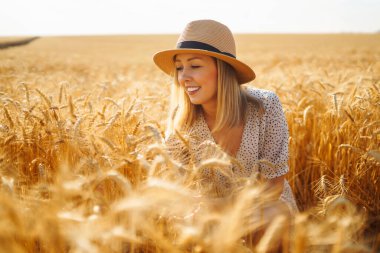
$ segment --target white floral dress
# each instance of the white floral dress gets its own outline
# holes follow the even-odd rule
[[[259,112],[252,103],[248,103],[247,114],[240,146],[236,154],[236,158],[242,166],[237,167],[234,163],[230,165],[233,177],[249,177],[254,173],[259,172],[264,178],[271,179],[284,175],[289,171],[288,164],[288,129],[287,124],[282,107],[277,95],[273,92],[249,87],[247,91],[249,95],[253,96],[262,101],[265,109],[264,115],[260,117]],[[205,148],[208,144],[216,144],[202,114],[194,123],[189,132],[189,152],[184,152],[184,146],[180,140],[173,135],[169,135],[166,142],[169,152],[183,163],[188,162],[192,153],[195,164],[199,164],[206,159],[210,158],[210,152],[205,152]],[[285,179],[283,191],[280,198],[289,206],[293,213],[299,212],[289,184]],[[228,177],[224,173],[220,173],[206,169],[204,172],[206,176],[212,175],[216,180],[221,189],[229,189]],[[263,163],[257,161],[268,161]]]

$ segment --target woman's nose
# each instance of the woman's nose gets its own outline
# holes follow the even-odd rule
[[[191,80],[192,77],[190,71],[188,69],[184,68],[183,67],[182,71],[180,71],[178,76],[180,81],[182,82],[186,81]]]

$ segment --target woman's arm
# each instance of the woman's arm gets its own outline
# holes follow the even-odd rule
[[[284,188],[285,179],[285,175],[283,175],[278,177],[270,179],[264,179],[266,189],[264,190],[269,193],[267,194],[265,200],[267,202],[262,209],[264,221],[270,223],[275,217],[279,215],[283,215],[289,218],[293,217],[294,213],[292,211],[290,206],[280,197],[283,192]]]
[[[265,179],[266,186],[268,191],[272,193],[273,193],[273,198],[277,200],[278,199],[279,199],[284,187],[285,175],[281,175],[281,176],[270,179]]]

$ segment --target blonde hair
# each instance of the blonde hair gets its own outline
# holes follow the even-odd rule
[[[224,129],[228,129],[237,126],[244,121],[244,119],[249,101],[259,110],[260,117],[264,112],[264,107],[262,101],[257,98],[252,96],[247,93],[244,86],[239,85],[237,79],[235,71],[230,65],[221,60],[214,58],[216,60],[218,77],[217,92],[217,110],[215,126],[212,130],[212,133],[216,133]],[[168,133],[174,133],[174,130],[187,132],[192,125],[202,112],[202,108],[201,105],[192,104],[185,91],[184,87],[178,83],[178,78],[177,71],[174,71],[174,85],[171,86],[170,108],[167,129]]]

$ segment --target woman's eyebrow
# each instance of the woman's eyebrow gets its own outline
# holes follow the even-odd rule
[[[190,61],[196,59],[200,59],[201,61],[201,58],[199,57],[193,57],[188,59],[185,61]],[[175,59],[175,62],[180,62],[180,60],[179,59]]]

